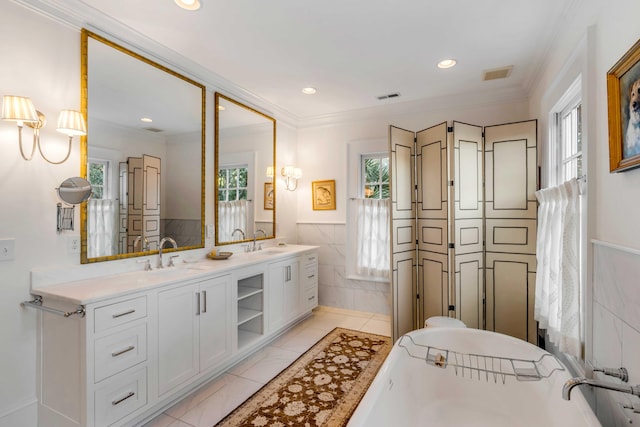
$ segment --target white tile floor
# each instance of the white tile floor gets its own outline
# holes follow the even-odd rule
[[[148,423],[143,427],[212,427],[224,417],[300,356],[304,352],[335,327],[341,327],[388,336],[390,335],[390,316],[325,307],[318,307],[310,317],[297,325],[266,347],[232,368],[208,384],[184,399]]]

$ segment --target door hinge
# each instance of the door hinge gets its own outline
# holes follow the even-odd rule
[[[449,182],[448,180],[448,185],[452,187],[454,186],[454,180],[450,180]]]
[[[455,243],[449,243],[448,246],[449,249],[455,249]]]
[[[417,143],[417,136],[414,136],[414,143]]]
[[[455,306],[453,305],[449,305],[448,308],[449,311],[453,311],[455,310]]]
[[[416,294],[416,299],[420,299],[420,295],[418,294]]]
[[[453,127],[447,127],[447,132],[452,133],[453,131]]]
[[[418,184],[415,184],[414,187],[415,190],[418,190]]]
[[[419,240],[417,238],[415,243],[416,243],[417,246],[419,244]]]

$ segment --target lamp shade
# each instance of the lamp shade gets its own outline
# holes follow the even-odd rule
[[[30,98],[10,95],[3,96],[2,119],[5,120],[23,122],[37,122],[39,121],[37,112]]]
[[[60,113],[56,130],[69,136],[86,135],[86,127],[85,123],[84,118],[81,112],[73,110],[62,110]]]

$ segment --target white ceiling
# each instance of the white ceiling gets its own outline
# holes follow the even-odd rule
[[[512,88],[528,90],[563,19],[573,0],[371,0],[201,0],[202,8],[194,12],[182,10],[171,0],[78,0],[150,39],[160,43],[254,95],[279,107],[298,119],[305,119],[388,104],[429,99],[451,94],[490,92]],[[483,71],[509,65],[514,66],[511,76],[503,80],[482,81]],[[458,65],[449,71],[436,68],[438,60],[451,57],[458,61]],[[401,97],[380,101],[376,97],[398,91]],[[304,95],[300,90],[306,86],[317,87],[316,95]]]

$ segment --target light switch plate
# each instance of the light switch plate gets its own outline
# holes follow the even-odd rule
[[[14,260],[15,256],[15,238],[4,238],[0,240],[0,261],[7,261]]]
[[[206,237],[208,238],[212,238],[214,233],[214,228],[213,224],[207,224],[206,227]]]

